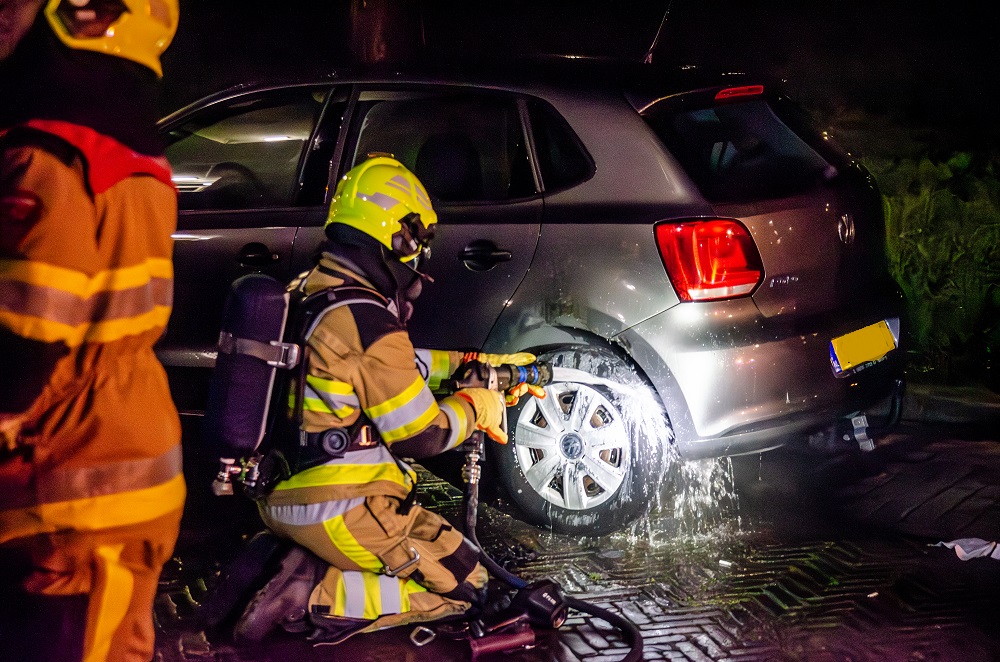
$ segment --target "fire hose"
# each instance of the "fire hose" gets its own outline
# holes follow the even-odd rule
[[[477,639],[512,622],[522,614],[526,614],[531,625],[556,629],[563,625],[571,609],[600,618],[619,630],[630,649],[621,662],[633,662],[642,658],[643,643],[640,631],[635,625],[620,615],[582,600],[564,594],[562,588],[553,579],[529,583],[504,568],[486,553],[476,534],[479,499],[479,486],[482,468],[480,464],[484,454],[484,433],[477,431],[465,444],[465,462],[462,469],[462,475],[465,485],[463,496],[464,522],[464,534],[480,551],[480,560],[490,574],[514,589],[515,593],[508,606],[491,619],[493,623],[471,628],[473,651]],[[552,380],[553,367],[540,361],[527,366],[504,365],[496,366],[470,361],[456,379],[443,381],[442,386],[448,390],[470,387],[486,387],[502,393],[522,383],[543,387]],[[507,427],[505,411],[503,427]]]

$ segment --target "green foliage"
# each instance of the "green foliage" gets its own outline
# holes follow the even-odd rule
[[[910,370],[934,380],[952,383],[985,382],[995,386],[998,372],[994,365],[1000,346],[1000,185],[997,161],[978,163],[974,154],[959,152],[937,161],[930,158],[872,159],[864,161],[881,188],[886,214],[886,236],[890,270],[905,294],[909,315]]]

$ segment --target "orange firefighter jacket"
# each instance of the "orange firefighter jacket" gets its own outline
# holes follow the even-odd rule
[[[180,428],[163,369],[151,349],[169,318],[172,301],[172,238],[176,220],[176,194],[165,159],[142,155],[91,129],[61,121],[36,120],[0,133],[0,541],[64,530],[96,530],[147,522],[183,507],[185,486],[181,469]]]
[[[475,429],[475,414],[468,402],[450,395],[438,401],[429,386],[450,375],[462,360],[461,352],[415,350],[392,302],[385,306],[366,301],[327,310],[308,333],[309,359],[304,393],[302,429],[308,433],[352,425],[364,413],[377,435],[371,447],[349,452],[342,457],[302,471],[279,483],[267,498],[268,505],[293,505],[377,495],[406,497],[417,478],[413,470],[401,462],[397,463],[387,448],[404,457],[427,457],[452,449],[464,442]],[[307,273],[304,290],[307,295],[327,287],[353,283],[378,291],[364,277],[339,264],[333,254],[323,253],[318,268]]]

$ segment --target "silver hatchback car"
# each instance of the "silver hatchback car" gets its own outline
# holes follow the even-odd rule
[[[703,79],[694,71],[594,69],[588,63],[567,62],[509,74],[335,75],[318,80],[243,86],[202,100],[161,120],[181,207],[175,254],[175,311],[158,349],[183,412],[202,409],[225,297],[232,280],[253,270],[288,279],[311,265],[336,179],[371,152],[390,152],[415,172],[431,192],[440,220],[431,258],[424,266],[435,279],[420,298],[409,330],[416,346],[498,352],[533,351],[559,368],[544,400],[529,399],[510,412],[511,444],[491,448],[494,483],[527,521],[559,531],[595,534],[621,529],[647,509],[666,460],[762,452],[813,435],[845,432],[866,442],[876,424],[864,412],[901,394],[900,295],[885,266],[883,208],[872,178],[770,84],[734,75]]]

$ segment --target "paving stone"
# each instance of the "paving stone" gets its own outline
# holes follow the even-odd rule
[[[602,650],[610,646],[608,639],[595,629],[588,625],[579,626],[575,631],[589,646],[598,651]]]
[[[849,464],[819,464],[805,455],[776,451],[761,456],[762,474],[783,481],[769,495],[783,495],[783,500],[757,501],[753,490],[742,492],[739,515],[747,526],[729,528],[725,534],[635,537],[611,536],[597,541],[553,535],[517,522],[492,506],[482,507],[480,540],[491,554],[509,560],[526,580],[555,576],[573,594],[636,622],[648,648],[646,659],[723,660],[948,660],[975,662],[1000,659],[1000,634],[993,625],[999,620],[1000,566],[990,560],[958,561],[951,550],[930,547],[912,531],[994,525],[993,534],[1000,529],[1000,443],[968,442],[923,429],[899,432],[882,447],[883,474],[852,474]],[[470,654],[459,642],[439,642],[437,650],[414,648],[408,640],[409,629],[359,636],[340,647],[314,649],[301,641],[271,640],[250,651],[236,650],[220,632],[204,632],[196,625],[199,606],[218,577],[223,562],[247,532],[194,528],[191,522],[212,522],[205,517],[186,521],[178,545],[178,561],[165,569],[154,608],[157,632],[156,662],[315,662],[332,658],[463,662]],[[537,648],[500,657],[517,662],[595,662],[621,660],[626,645],[621,634],[602,619],[574,612],[560,633],[540,633]],[[460,517],[460,492],[432,476],[421,484],[421,499],[456,522]]]
[[[693,643],[687,642],[679,642],[677,645],[677,649],[685,655],[685,658],[694,662],[713,662],[711,657],[707,655]]]
[[[583,637],[576,631],[570,631],[561,636],[561,640],[572,652],[580,657],[587,657],[598,653],[595,649],[587,643]]]
[[[645,644],[651,645],[670,644],[685,641],[687,640],[687,636],[683,634],[657,635],[650,636],[646,633],[644,633],[643,640]]]

